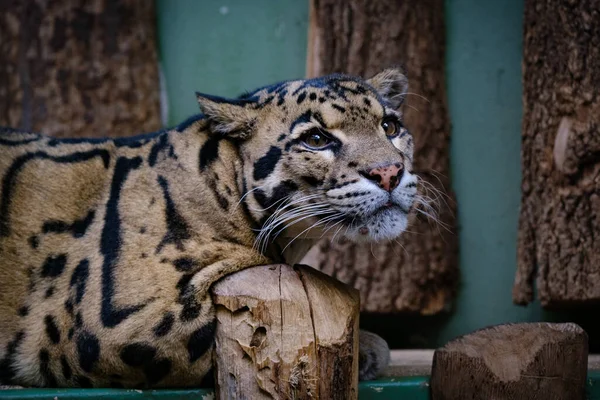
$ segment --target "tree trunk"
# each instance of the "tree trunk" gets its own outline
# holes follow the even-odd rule
[[[228,276],[216,284],[212,290],[216,311],[217,325],[214,363],[216,374],[216,399],[357,399],[358,390],[358,348],[359,296],[356,290],[314,269],[304,266],[271,265],[250,268]]]
[[[519,226],[518,265],[513,292],[514,303],[527,304],[533,300],[533,282],[536,277],[539,298],[543,306],[552,307],[583,303],[591,303],[600,301],[600,161],[600,29],[600,0],[574,1],[570,2],[531,0],[526,2],[525,16],[523,82],[524,86],[524,112],[522,132],[522,202]]]
[[[490,399],[501,400],[584,400],[585,396],[588,355],[588,337],[585,331],[575,324],[524,323],[492,326],[455,339],[434,353],[430,384],[432,400],[486,400]]]
[[[405,66],[410,86],[405,107],[405,122],[415,139],[415,171],[425,182],[424,193],[435,200],[434,208],[438,210],[438,223],[420,213],[399,242],[375,246],[356,246],[343,241],[334,244],[324,240],[310,252],[303,262],[316,267],[360,290],[362,310],[374,312],[391,312],[404,311],[431,314],[441,311],[453,300],[458,276],[457,249],[454,214],[454,200],[449,188],[449,147],[450,127],[446,101],[444,58],[445,54],[443,0],[376,1],[364,0],[311,0],[308,64],[307,68],[309,77],[338,71],[368,77],[387,65],[400,64]],[[432,214],[432,209],[421,207],[422,211]]]
[[[84,0],[56,1],[1,0],[0,5],[0,124],[60,137],[76,136],[81,137],[126,136],[160,128],[159,85],[155,33],[154,1]]]

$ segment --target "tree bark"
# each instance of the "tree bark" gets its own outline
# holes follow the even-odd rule
[[[410,86],[404,110],[406,125],[413,134],[415,142],[415,171],[425,182],[424,193],[435,200],[434,208],[438,210],[437,223],[420,212],[398,243],[379,245],[353,245],[342,240],[338,244],[323,240],[310,252],[303,262],[316,267],[360,290],[362,310],[373,312],[418,312],[424,314],[434,314],[449,306],[454,297],[458,278],[457,247],[454,213],[454,200],[449,181],[449,149],[450,127],[446,100],[444,59],[445,47],[445,32],[442,0],[377,1],[363,0],[311,0],[308,61],[307,68],[309,77],[337,71],[367,77],[388,66],[395,64],[405,65]],[[432,214],[432,209],[421,207],[422,211]]]
[[[430,381],[432,400],[494,399],[499,400],[564,400],[568,399],[584,400],[586,384],[588,351],[588,336],[577,324],[523,323],[500,325],[486,328],[458,338],[448,343],[443,348],[435,350]]]
[[[600,19],[600,0],[567,1],[555,1],[530,0],[526,2],[524,28],[523,98],[524,110],[522,133],[522,200],[519,227],[518,250],[518,264],[513,291],[513,302],[524,305],[532,301],[534,281],[537,277],[538,295],[542,305],[549,308],[585,303],[594,303],[600,301],[600,156]]]
[[[17,0],[3,0],[0,4],[0,125],[48,134],[57,137],[80,137],[127,136],[160,128],[159,84],[155,32],[154,1],[114,0],[25,1]]]
[[[218,399],[356,399],[358,380],[358,346],[359,296],[356,290],[314,269],[304,266],[273,265],[253,267],[228,276],[216,284],[212,290],[217,319],[215,368],[216,374],[216,393]]]

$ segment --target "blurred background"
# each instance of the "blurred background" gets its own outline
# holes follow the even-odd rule
[[[324,0],[199,0],[106,0],[34,1],[0,0],[0,124],[58,136],[127,136],[172,126],[199,112],[194,91],[230,97],[276,81],[340,72],[368,76],[391,64],[405,65],[410,85],[405,108],[407,125],[416,139],[416,170],[427,182],[425,194],[431,198],[430,216],[420,215],[401,244],[359,247],[346,243],[320,242],[305,261],[361,290],[361,325],[383,336],[393,348],[438,347],[452,338],[492,324],[526,321],[577,321],[589,332],[591,351],[597,351],[600,331],[592,325],[595,305],[600,297],[599,235],[594,235],[600,225],[597,175],[600,150],[598,130],[600,70],[600,5],[598,1],[507,0],[491,2],[471,0],[346,1]]]

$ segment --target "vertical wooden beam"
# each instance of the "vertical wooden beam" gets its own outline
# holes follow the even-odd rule
[[[523,80],[524,89],[523,100],[524,112],[522,130],[522,199],[519,227],[518,252],[518,266],[513,291],[514,303],[527,304],[533,300],[535,278],[541,305],[549,307],[598,302],[600,298],[600,165],[600,56],[600,0],[592,0],[576,2],[529,0],[525,6]]]
[[[112,136],[127,136],[160,128],[159,83],[156,47],[154,1],[112,0],[26,1],[5,0],[0,3],[0,125],[40,132],[58,137],[73,136],[85,137]]]
[[[404,311],[431,314],[439,312],[449,305],[454,297],[458,278],[457,245],[454,214],[454,201],[449,182],[449,150],[450,126],[446,101],[444,58],[445,49],[444,0],[375,1],[363,0],[311,0],[307,74],[311,77],[326,73],[339,72],[368,76],[389,65],[400,64],[405,66],[410,86],[405,109],[405,120],[415,139],[415,170],[424,182],[422,195],[432,197],[438,222],[426,216],[434,211],[425,205],[409,227],[409,231],[397,242],[376,246],[356,246],[342,240],[338,243],[323,241],[310,252],[303,262],[314,266],[361,290],[362,310],[376,312],[389,312]]]

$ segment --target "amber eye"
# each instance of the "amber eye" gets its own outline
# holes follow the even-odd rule
[[[398,122],[392,119],[387,119],[382,122],[382,126],[386,135],[389,137],[393,137],[394,136],[398,133],[399,129]]]
[[[308,132],[302,141],[309,147],[315,149],[321,149],[325,147],[331,143],[331,139],[321,132],[315,129]]]

